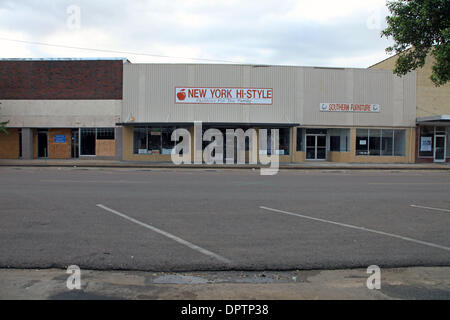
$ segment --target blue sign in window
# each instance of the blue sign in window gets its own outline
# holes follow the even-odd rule
[[[54,138],[54,143],[65,143],[66,141],[66,136],[64,135],[55,135]]]

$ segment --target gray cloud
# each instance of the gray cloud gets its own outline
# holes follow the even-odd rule
[[[174,1],[124,1],[120,0],[98,1],[12,1],[0,1],[0,37],[6,31],[23,33],[30,41],[44,41],[55,38],[67,45],[89,47],[180,56],[189,55],[192,50],[198,58],[225,60],[241,59],[246,63],[332,66],[337,61],[343,61],[354,67],[365,67],[385,57],[384,49],[389,44],[388,40],[380,38],[380,29],[369,29],[366,23],[371,14],[370,9],[349,12],[344,17],[332,17],[326,21],[310,19],[306,16],[292,16],[292,3],[288,1],[226,2],[217,3],[213,1],[198,2]],[[68,16],[66,10],[69,5],[78,5],[81,10],[81,30],[88,30],[86,38],[82,39],[83,43],[67,27],[66,23]],[[34,56],[48,56],[52,51],[48,48],[30,45],[29,48]],[[67,50],[70,56],[92,54],[88,52]],[[160,47],[166,48],[164,52],[155,51]],[[187,52],[180,52],[180,47],[187,48]],[[96,39],[105,34],[106,40]],[[7,41],[1,41],[1,45],[7,45]],[[382,20],[385,10],[380,12]],[[160,62],[170,62],[169,58]],[[96,57],[102,53],[95,53]]]

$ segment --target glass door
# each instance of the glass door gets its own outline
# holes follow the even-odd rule
[[[319,135],[317,136],[316,137],[316,159],[319,160],[326,160],[326,136],[324,135]]]
[[[309,160],[326,160],[326,135],[322,134],[307,134],[306,137],[306,159]]]
[[[316,142],[316,136],[314,135],[306,135],[306,159],[309,160],[315,160],[316,158],[316,146],[315,148]]]
[[[434,158],[434,162],[445,162],[446,154],[446,136],[444,135],[435,135],[435,143]]]

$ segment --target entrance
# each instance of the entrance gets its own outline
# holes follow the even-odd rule
[[[37,143],[37,154],[38,158],[47,158],[48,156],[48,131],[46,130],[39,130],[38,128]]]
[[[434,151],[434,162],[445,162],[446,156],[446,136],[444,135],[440,135],[436,134],[435,136],[435,140],[434,145],[435,146]]]
[[[306,129],[306,160],[326,160],[327,156],[326,147],[326,129]]]
[[[72,129],[71,132],[71,158],[78,158],[79,156],[79,129]]]

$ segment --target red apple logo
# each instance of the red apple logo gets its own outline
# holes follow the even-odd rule
[[[185,100],[186,96],[186,93],[183,91],[186,89],[181,89],[177,94],[177,96],[178,100],[182,101]]]

